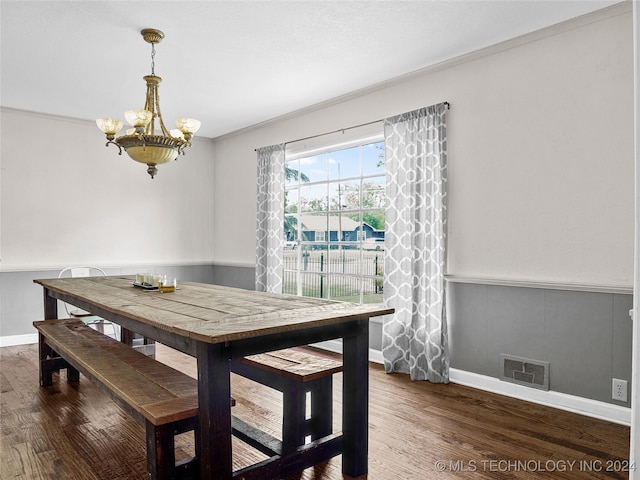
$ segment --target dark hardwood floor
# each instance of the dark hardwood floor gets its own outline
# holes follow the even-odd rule
[[[382,480],[417,479],[626,479],[630,428],[457,385],[436,385],[425,382],[411,382],[406,375],[386,375],[380,365],[370,364],[370,426],[369,479]],[[37,345],[0,348],[1,427],[0,440],[0,479],[93,479],[108,480],[146,478],[144,430],[87,380],[82,377],[79,385],[67,384],[64,375],[50,387],[38,388]],[[236,376],[232,380],[232,392],[237,401],[234,414],[279,437],[281,394]],[[340,456],[286,480],[342,480]],[[159,345],[157,359],[195,376],[194,359]],[[234,467],[238,468],[262,459],[261,454],[234,439]],[[341,375],[337,375],[334,385],[335,429],[340,430]],[[177,442],[178,457],[188,455],[193,449],[193,435],[183,435]]]

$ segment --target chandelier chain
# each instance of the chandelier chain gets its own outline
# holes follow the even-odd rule
[[[152,42],[151,45],[152,49],[151,56],[151,74],[154,75],[155,75],[155,53],[156,55],[155,48],[155,43]]]

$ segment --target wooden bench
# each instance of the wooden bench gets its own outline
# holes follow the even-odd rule
[[[198,430],[198,400],[196,380],[133,349],[128,346],[90,328],[77,319],[37,321],[32,323],[39,332],[40,386],[50,386],[53,381],[52,372],[67,368],[67,381],[78,382],[80,372],[89,379],[146,428],[147,466],[149,477],[158,479],[190,477],[194,475],[196,460],[200,456],[199,435],[195,434],[195,457],[175,463],[175,434]],[[232,405],[236,402],[231,398]]]
[[[294,349],[285,349],[246,357],[231,362],[231,371],[242,376],[282,392],[283,398],[282,454],[291,453],[304,444],[307,436],[313,441],[332,434],[333,426],[333,400],[332,396],[333,386],[332,375],[342,371],[342,363],[338,361],[308,352]],[[307,418],[306,406],[307,392],[311,395],[310,417]]]

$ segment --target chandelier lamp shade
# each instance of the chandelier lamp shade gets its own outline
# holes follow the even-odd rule
[[[152,45],[151,64],[151,74],[143,77],[146,83],[146,97],[143,109],[125,111],[124,116],[128,124],[133,128],[126,130],[125,134],[116,138],[116,134],[123,128],[123,121],[111,118],[96,119],[96,123],[99,129],[106,134],[107,141],[106,146],[112,144],[118,147],[121,156],[123,148],[132,160],[148,165],[147,172],[153,179],[157,172],[157,165],[163,164],[176,159],[180,154],[184,155],[187,147],[191,146],[191,140],[200,127],[201,121],[189,118],[176,118],[175,123],[177,128],[169,131],[164,124],[160,108],[158,89],[162,79],[155,75],[155,44],[160,42],[164,37],[164,33],[156,29],[143,29],[141,33],[144,40]]]

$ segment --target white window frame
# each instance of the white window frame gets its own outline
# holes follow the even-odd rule
[[[364,303],[366,295],[367,304],[373,299],[382,303],[382,276],[375,277],[375,273],[382,272],[384,261],[384,252],[365,251],[364,246],[366,233],[363,229],[363,213],[383,209],[385,206],[374,208],[364,208],[360,199],[359,209],[348,209],[344,213],[340,210],[339,216],[345,213],[359,215],[360,224],[355,241],[344,241],[346,232],[339,228],[338,239],[332,240],[333,229],[329,224],[329,217],[332,213],[328,205],[326,210],[327,220],[327,227],[325,231],[315,230],[314,242],[305,240],[300,219],[302,214],[300,193],[302,185],[313,186],[327,185],[327,199],[331,199],[330,184],[351,182],[359,185],[360,192],[363,192],[363,184],[369,179],[384,183],[386,181],[384,167],[380,172],[364,175],[361,168],[358,176],[339,178],[331,178],[303,183],[299,179],[296,185],[286,182],[285,191],[297,191],[297,205],[294,213],[284,213],[288,216],[295,218],[297,226],[297,249],[285,251],[285,255],[296,258],[295,268],[291,268],[291,263],[285,259],[285,284],[288,275],[295,278],[295,288],[287,292],[286,284],[284,288],[285,293],[297,294],[299,296],[314,296],[316,295],[304,295],[305,276],[320,278],[326,282],[322,298],[341,299],[332,294],[332,286],[351,278],[359,284],[359,303]],[[384,138],[380,124],[375,135],[360,135],[347,141],[332,142],[306,149],[295,151],[288,149],[285,155],[285,164],[291,166],[298,160],[354,147],[360,147],[359,153],[362,157],[362,146],[383,142]],[[346,250],[355,246],[359,264],[357,273],[334,272],[329,261],[334,259],[336,250],[342,254],[354,255],[353,251]],[[318,271],[305,270],[310,256],[319,252],[326,252],[324,270]],[[370,260],[375,263],[373,275],[364,271],[363,263]],[[370,286],[375,283],[376,295],[370,297],[365,286]],[[360,165],[362,167],[362,159],[358,158]],[[300,163],[295,169],[300,171]],[[353,295],[349,301],[353,301]]]

